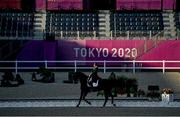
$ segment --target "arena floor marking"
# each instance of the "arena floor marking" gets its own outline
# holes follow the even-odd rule
[[[22,100],[23,101],[19,100],[20,101],[0,101],[0,108],[13,107],[76,107],[78,100],[36,100],[26,100],[28,101]],[[116,105],[116,107],[180,107],[180,102],[176,101],[172,102],[167,103],[169,102],[156,101],[152,102],[154,101],[129,101],[115,100],[114,102]],[[104,100],[90,100],[91,104],[92,105],[89,105],[83,101],[81,103],[80,107],[102,107]],[[113,107],[110,100],[107,103],[106,107]]]

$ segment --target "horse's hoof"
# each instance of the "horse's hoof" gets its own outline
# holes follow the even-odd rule
[[[78,107],[79,107],[79,105],[75,106]]]

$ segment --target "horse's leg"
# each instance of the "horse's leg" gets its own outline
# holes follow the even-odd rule
[[[91,105],[91,102],[87,101],[89,100],[84,99],[84,101],[90,105]]]
[[[104,102],[103,106],[104,108],[108,100],[108,92],[106,91],[104,91],[105,97],[105,102]]]
[[[76,107],[79,107],[80,104],[83,96],[83,91],[81,90],[80,98],[78,103]]]
[[[83,96],[84,101],[90,105],[91,105],[91,102],[90,102],[84,98],[87,96],[88,92],[86,91]]]
[[[114,97],[110,91],[111,98],[112,98],[111,102],[113,106],[116,106],[116,104],[114,104]]]
[[[114,104],[114,98],[111,92],[111,99],[112,97],[111,103]]]

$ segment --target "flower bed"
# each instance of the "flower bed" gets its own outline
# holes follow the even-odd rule
[[[164,88],[162,91],[162,101],[165,102],[173,102],[174,99],[173,90],[169,88]]]
[[[169,88],[164,88],[162,91],[163,94],[173,94],[173,90]]]

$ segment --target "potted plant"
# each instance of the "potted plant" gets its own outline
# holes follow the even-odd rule
[[[161,96],[160,94],[159,87],[158,85],[149,85],[148,88],[147,96],[150,101],[153,101],[151,100],[155,101],[159,101]]]
[[[170,88],[166,88],[162,89],[162,101],[165,102],[172,102],[174,99],[174,94],[173,96],[174,91]]]
[[[126,87],[127,97],[131,97],[131,92],[135,98],[136,97],[137,91],[137,86],[138,88],[137,84],[137,81],[134,77],[134,79],[127,79],[126,82]]]

